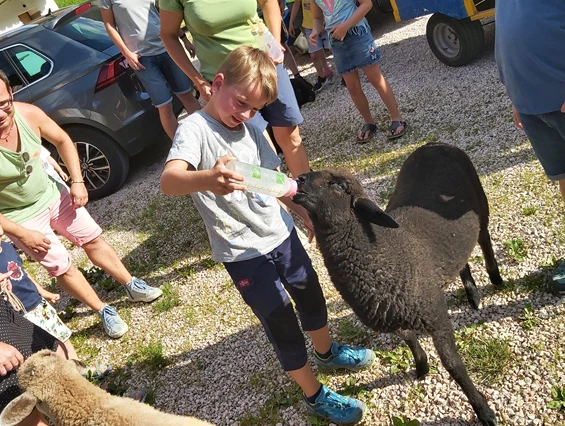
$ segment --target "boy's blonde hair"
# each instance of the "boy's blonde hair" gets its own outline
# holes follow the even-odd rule
[[[228,54],[218,71],[224,75],[226,83],[231,86],[248,86],[252,88],[259,88],[263,95],[267,96],[267,105],[273,102],[278,98],[277,79],[277,71],[275,65],[267,54],[262,50],[248,46],[240,46]]]

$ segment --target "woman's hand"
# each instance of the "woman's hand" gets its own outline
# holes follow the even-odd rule
[[[195,83],[200,94],[200,96],[205,102],[209,102],[211,98],[212,92],[212,88],[210,84],[206,81],[202,79],[198,82]]]
[[[8,372],[13,370],[23,364],[24,359],[21,353],[13,346],[3,342],[0,342],[0,376],[6,376]]]
[[[524,129],[518,112],[514,106],[512,106],[512,112],[514,121],[517,127],[522,130]],[[565,107],[565,104],[564,105]]]
[[[20,237],[20,235],[17,236],[22,242],[26,246],[33,251],[37,253],[47,253],[50,248],[51,243],[49,239],[43,234],[37,231],[31,230],[26,229],[24,233]]]

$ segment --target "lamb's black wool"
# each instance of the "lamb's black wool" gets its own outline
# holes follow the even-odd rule
[[[386,213],[367,197],[359,182],[347,172],[332,170],[307,173],[298,178],[298,190],[293,200],[306,208],[312,220],[317,240],[333,283],[344,299],[366,326],[380,332],[395,332],[405,340],[414,355],[417,375],[420,379],[428,373],[427,356],[418,342],[415,331],[430,334],[444,367],[461,387],[481,422],[488,426],[496,425],[496,416],[470,379],[458,354],[442,287],[459,274],[463,280],[471,304],[476,308],[480,302],[467,262],[477,240],[483,250],[490,279],[496,286],[502,282],[494,256],[488,231],[488,203],[475,169],[466,154],[457,148],[443,144],[428,144],[418,149],[408,157],[401,170]]]

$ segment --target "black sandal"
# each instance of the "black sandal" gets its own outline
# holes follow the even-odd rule
[[[407,125],[408,124],[404,121],[392,121],[389,132],[389,135],[386,137],[390,140],[398,138],[404,135],[406,131]],[[397,129],[401,126],[403,126],[403,130],[401,132],[397,133],[396,134]]]
[[[364,143],[368,142],[377,129],[376,125],[369,123],[365,123],[362,128],[360,134],[364,135],[368,132],[367,136],[365,139],[361,139],[358,134],[357,138],[356,138],[358,142],[363,143]]]

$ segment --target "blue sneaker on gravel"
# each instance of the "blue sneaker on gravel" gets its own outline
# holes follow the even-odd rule
[[[565,260],[554,270],[552,278],[552,288],[554,292],[561,294],[565,294]]]
[[[128,326],[120,317],[115,308],[109,305],[105,305],[98,313],[101,318],[102,324],[106,333],[113,338],[118,338],[124,335],[128,330]]]
[[[152,302],[163,294],[161,289],[149,286],[146,282],[139,278],[133,277],[131,281],[124,286],[128,295],[129,300],[136,302]]]
[[[363,402],[356,399],[338,394],[322,385],[321,393],[316,399],[315,403],[311,403],[304,397],[305,405],[308,412],[315,415],[331,421],[340,425],[350,425],[361,421],[367,408]]]
[[[314,359],[316,364],[321,372],[326,372],[341,369],[345,369],[353,371],[358,371],[370,367],[376,358],[374,351],[370,349],[360,348],[341,345],[335,342],[332,343],[331,351],[332,355],[326,359],[322,359],[314,350]]]

